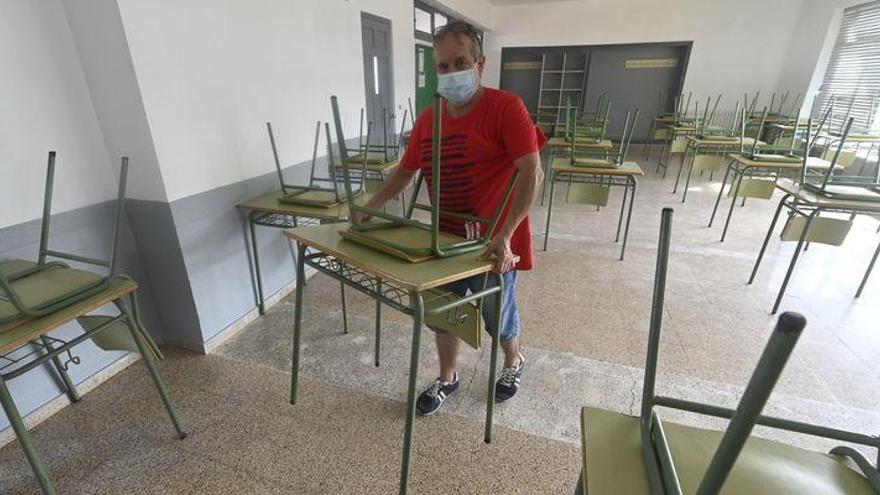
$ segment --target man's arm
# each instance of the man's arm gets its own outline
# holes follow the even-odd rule
[[[518,226],[527,216],[537,197],[537,191],[543,181],[543,172],[538,152],[532,152],[513,161],[518,173],[517,181],[511,195],[511,205],[504,222],[493,237],[482,258],[487,259],[494,254],[496,261],[495,271],[505,273],[513,269],[515,265],[515,259],[510,246],[511,237]]]
[[[418,171],[412,170],[399,165],[392,172],[386,180],[380,190],[373,194],[365,206],[374,209],[381,209],[388,200],[397,196],[411,184],[413,178]],[[359,212],[353,212],[353,216],[357,216],[361,222],[365,220],[369,217]]]

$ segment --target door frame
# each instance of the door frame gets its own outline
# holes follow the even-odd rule
[[[388,128],[392,135],[396,135],[397,123],[397,103],[395,95],[394,66],[394,57],[395,49],[393,40],[394,34],[392,20],[365,11],[361,11],[361,61],[364,57],[363,34],[363,22],[365,19],[382,24],[387,25],[389,36],[389,58],[388,62],[389,78],[388,83],[389,99],[391,108],[388,109],[389,115],[389,121]],[[364,109],[367,107],[366,93],[367,80],[364,80],[363,88],[364,90]]]

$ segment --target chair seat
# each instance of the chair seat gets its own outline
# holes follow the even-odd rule
[[[301,190],[278,198],[279,203],[330,208],[340,204],[335,191],[331,190]]]
[[[616,168],[618,165],[616,161],[611,159],[593,158],[575,158],[571,166],[580,167],[612,168]]]
[[[359,243],[393,256],[412,262],[422,262],[433,258],[431,242],[431,233],[426,229],[405,225],[390,225],[385,227],[362,230],[343,230],[339,231],[340,236],[347,240]],[[441,246],[465,242],[465,238],[441,232],[439,242]]]
[[[875,495],[863,476],[847,466],[842,459],[832,455],[803,449],[756,437],[750,437],[732,470],[720,495],[800,495],[810,493],[829,495]],[[627,494],[631,495],[650,494],[641,448],[641,432],[639,418],[593,408],[584,407],[581,415],[583,470],[586,479],[585,493],[592,495]],[[663,422],[683,493],[695,493],[724,432]]]
[[[137,289],[137,284],[129,279],[117,278],[110,281],[109,285],[95,294],[45,316],[30,319],[22,318],[0,325],[0,355],[6,354],[64,324],[124,296]],[[65,279],[68,281],[79,278],[83,280],[90,278],[83,274],[96,275],[73,269],[57,269],[60,271],[76,273],[51,273],[53,279],[61,281]],[[0,304],[9,304],[4,301]]]
[[[45,269],[17,280],[12,281],[10,285],[25,306],[30,308],[37,307],[47,302],[75,291],[100,282],[105,276],[91,272],[61,267],[49,267]],[[0,268],[7,277],[37,266],[34,262],[23,260],[10,260],[0,264]],[[0,319],[8,318],[19,313],[10,301],[0,298]],[[5,329],[7,325],[0,325],[0,334]],[[0,296],[5,296],[1,289]]]

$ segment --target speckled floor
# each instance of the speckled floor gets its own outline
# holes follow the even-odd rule
[[[496,409],[497,441],[488,447],[481,442],[489,351],[463,348],[459,372],[464,385],[437,416],[418,419],[411,487],[415,493],[570,493],[580,463],[577,412],[584,404],[632,414],[638,409],[661,207],[676,208],[660,361],[659,392],[734,406],[776,319],[768,314],[794,245],[773,238],[754,286],[745,285],[776,202],[751,200],[737,209],[726,242],[719,242],[723,219],[706,228],[720,178],[694,177],[686,205],[672,191],[674,167],[666,180],[654,176],[654,162],[644,161],[647,176],[640,181],[626,261],[618,262],[619,244],[612,243],[621,191],[612,192],[611,208],[564,205],[564,188],[558,188],[548,252],[541,252],[546,208],[538,207],[532,217],[538,268],[519,277],[517,295],[523,319],[523,341],[527,367],[520,395]],[[34,434],[62,493],[393,493],[397,486],[411,329],[408,317],[383,310],[382,366],[372,366],[374,303],[349,290],[349,335],[342,335],[338,284],[318,274],[306,285],[300,405],[287,405],[293,306],[290,296],[208,357],[173,352],[161,368],[192,435],[177,442],[141,366],[137,364],[37,428]],[[781,309],[803,312],[810,322],[766,410],[771,413],[876,434],[880,427],[880,275],[875,275],[859,300],[852,297],[879,238],[876,219],[859,218],[843,247],[812,246],[802,258]],[[36,487],[17,444],[0,450],[2,493],[32,493]],[[425,386],[437,373],[432,338],[422,338],[420,381]],[[759,429],[756,433],[824,450],[829,442]],[[721,423],[669,411],[664,417],[692,424],[717,426]]]

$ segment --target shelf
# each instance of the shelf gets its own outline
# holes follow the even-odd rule
[[[546,74],[581,74],[585,72],[582,70],[543,70],[542,72]]]

